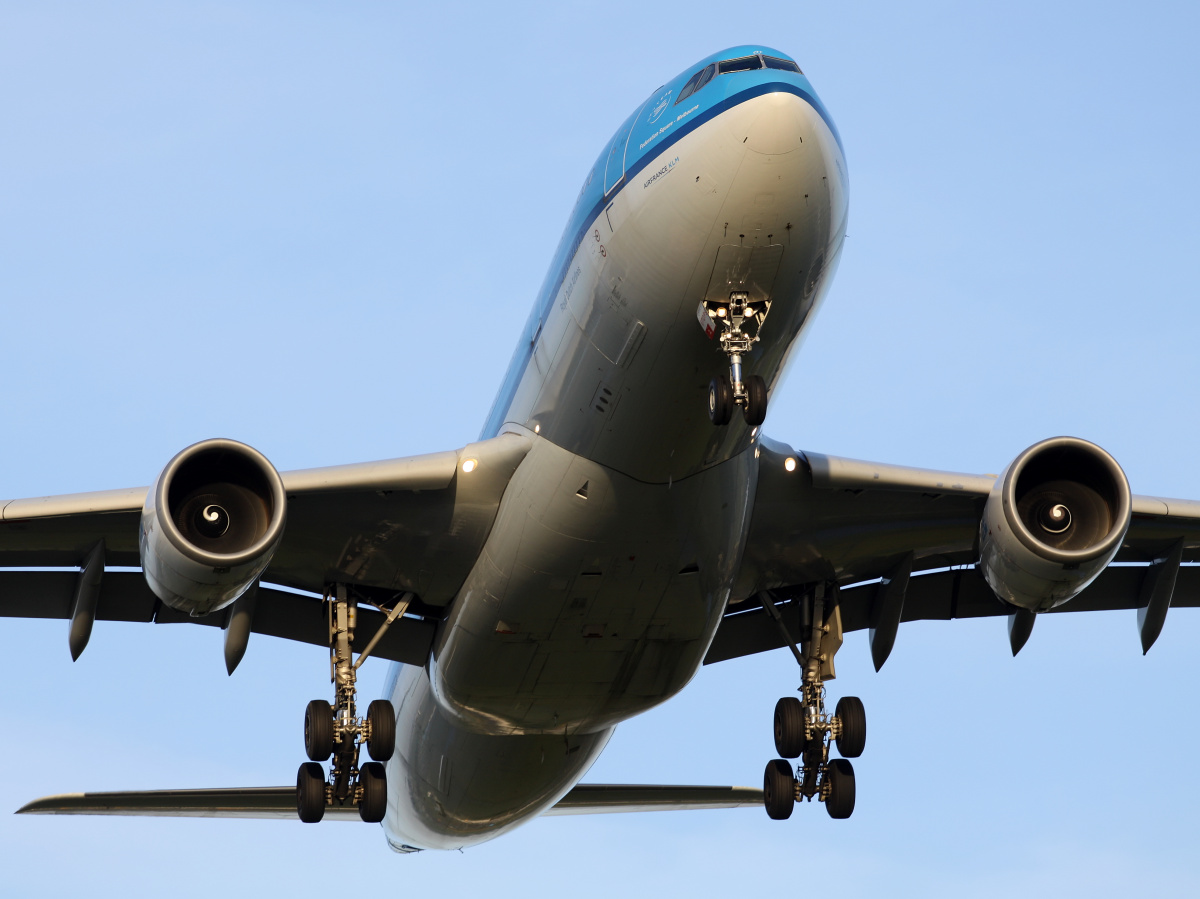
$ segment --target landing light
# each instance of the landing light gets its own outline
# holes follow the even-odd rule
[[[796,459],[791,457],[786,458],[784,463],[784,467],[787,472],[791,472],[795,470],[796,466]]]
[[[473,459],[466,459],[462,465],[462,471],[465,473],[471,473],[477,466],[477,460]]]
[[[726,317],[727,311],[725,307],[719,307],[717,310],[717,315],[722,318]]]

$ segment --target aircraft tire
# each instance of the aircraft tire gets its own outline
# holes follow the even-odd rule
[[[724,374],[711,379],[708,397],[708,408],[710,419],[714,425],[719,426],[727,425],[731,419],[734,404],[732,388]]]
[[[359,777],[363,792],[359,805],[360,818],[368,823],[380,823],[386,815],[387,801],[386,773],[383,764],[376,762],[368,762],[361,767]]]
[[[323,762],[329,759],[333,751],[334,736],[332,707],[326,700],[317,699],[309,702],[306,708],[304,727],[305,748],[308,758],[314,762]]]
[[[795,802],[795,781],[790,763],[782,759],[776,759],[768,762],[765,770],[763,791],[764,803],[768,816],[775,820],[783,820],[789,818],[792,813]]]
[[[784,697],[779,700],[775,708],[774,717],[774,736],[776,749],[780,756],[786,759],[795,759],[803,754],[805,747],[805,719],[803,705],[797,697]]]
[[[368,705],[367,719],[371,735],[367,742],[367,750],[373,760],[380,762],[387,762],[394,753],[395,745],[396,725],[395,712],[390,702],[385,699],[376,699]]]
[[[300,765],[297,777],[297,812],[301,821],[307,823],[318,823],[323,817],[326,805],[324,772],[320,764],[313,762],[307,762]]]
[[[865,710],[860,698],[852,696],[845,696],[840,699],[835,710],[835,716],[841,720],[841,734],[836,741],[839,753],[846,758],[858,758],[865,750],[866,728]]]
[[[760,425],[764,422],[767,410],[768,398],[768,392],[764,379],[758,375],[749,375],[746,380],[745,385],[747,393],[747,402],[743,409],[743,414],[747,424],[753,427]]]
[[[855,777],[852,764],[847,759],[834,759],[830,761],[825,775],[829,790],[825,800],[826,809],[830,817],[836,819],[845,819],[851,816],[855,803]]]

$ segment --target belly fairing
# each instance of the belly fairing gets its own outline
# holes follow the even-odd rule
[[[724,464],[670,485],[643,484],[538,438],[509,485],[485,548],[456,600],[434,646],[430,672],[434,691],[445,713],[467,729],[490,734],[584,733],[600,731],[664,701],[683,687],[697,672],[724,610],[740,558],[757,476],[753,448]]]
[[[457,725],[442,712],[431,691],[426,671],[397,664],[388,694],[397,711],[398,729],[396,751],[387,768],[389,800],[384,826],[390,846],[400,852],[422,849],[458,849],[483,842],[507,832],[551,807],[586,773],[610,738],[612,729],[585,735],[491,736],[468,732]]]

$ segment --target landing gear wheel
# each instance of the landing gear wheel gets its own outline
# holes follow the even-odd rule
[[[795,800],[795,781],[791,766],[783,758],[769,761],[765,769],[763,794],[765,807],[769,817],[775,820],[783,820],[789,818],[793,811]]]
[[[395,710],[387,699],[378,699],[371,702],[368,707],[367,720],[370,736],[367,741],[367,750],[373,760],[380,762],[387,762],[394,753],[396,728]]]
[[[316,699],[308,703],[305,714],[304,733],[306,754],[313,762],[324,762],[332,755],[334,739],[333,712],[330,703],[324,700]]]
[[[387,795],[386,776],[384,766],[376,761],[363,764],[359,774],[359,782],[362,789],[362,797],[359,802],[359,811],[361,819],[368,823],[379,823],[385,818],[387,804]]]
[[[322,820],[326,806],[326,783],[321,765],[315,762],[308,762],[300,765],[297,776],[296,798],[298,815],[301,821],[307,823],[316,823]]]
[[[760,425],[764,422],[767,410],[768,396],[767,388],[764,379],[758,375],[749,375],[745,381],[746,403],[742,410],[746,423],[753,427]]]
[[[846,696],[840,699],[835,710],[835,715],[841,721],[841,733],[836,742],[839,753],[846,758],[858,758],[863,752],[865,747],[866,731],[865,709],[862,702],[858,697]]]
[[[797,697],[784,697],[779,700],[775,708],[774,717],[774,736],[776,749],[780,756],[786,759],[795,759],[802,755],[806,746],[805,731],[805,716],[803,706]]]
[[[719,426],[727,425],[731,419],[734,405],[733,390],[727,378],[723,375],[719,375],[711,380],[709,388],[708,401],[708,407],[710,419],[714,425]]]
[[[832,759],[826,768],[825,780],[828,792],[825,798],[826,809],[830,817],[836,819],[845,819],[851,816],[855,803],[855,776],[851,763],[844,759]]]

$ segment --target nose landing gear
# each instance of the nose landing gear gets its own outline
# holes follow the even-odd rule
[[[797,801],[822,801],[832,819],[850,818],[855,804],[855,782],[853,766],[848,759],[860,756],[865,748],[866,730],[865,712],[860,698],[849,696],[840,699],[832,716],[826,712],[824,681],[835,678],[833,659],[842,641],[841,619],[836,600],[826,599],[823,584],[800,600],[801,633],[807,635],[798,649],[769,594],[762,597],[764,607],[776,623],[803,670],[801,697],[780,698],[774,712],[774,739],[779,758],[768,762],[764,776],[764,802],[768,815],[774,819],[787,819]],[[843,758],[830,758],[831,744],[835,745]],[[801,760],[794,773],[788,758]]]
[[[371,701],[364,719],[356,716],[356,672],[374,645],[374,639],[354,662],[352,648],[357,617],[356,600],[347,598],[345,585],[337,584],[326,599],[329,617],[332,679],[335,685],[335,705],[320,699],[311,701],[306,708],[304,729],[305,749],[310,761],[301,765],[297,775],[297,810],[300,820],[309,823],[320,822],[328,806],[357,806],[361,819],[372,824],[382,821],[386,813],[387,797],[385,762],[393,755],[395,745],[396,723],[394,709],[387,699]],[[384,629],[404,613],[412,599],[410,593],[400,600],[389,613]],[[359,765],[360,750],[364,742],[372,761]],[[321,763],[332,758],[333,762],[328,781]]]
[[[709,398],[709,415],[714,425],[723,426],[731,420],[734,406],[739,406],[748,425],[759,426],[765,419],[768,398],[765,380],[759,375],[743,376],[743,357],[759,339],[758,333],[769,309],[769,302],[751,302],[747,292],[731,292],[728,302],[702,301],[697,312],[701,325],[710,337],[715,333],[718,321],[723,328],[719,338],[721,350],[729,357],[730,375],[721,375],[710,381]],[[742,329],[751,322],[755,322],[755,332],[752,336]]]

